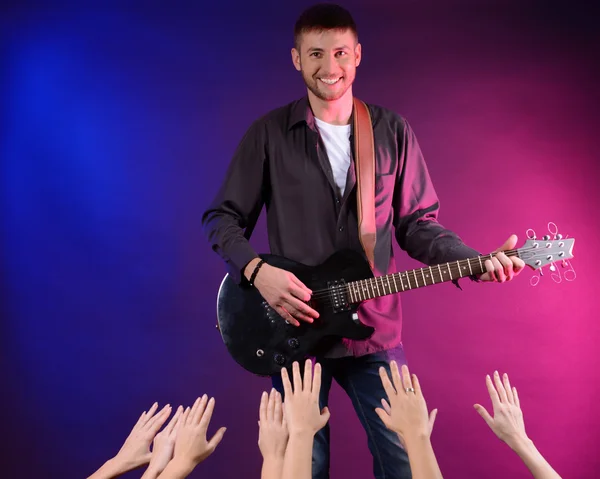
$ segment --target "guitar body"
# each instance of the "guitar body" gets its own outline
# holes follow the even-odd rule
[[[218,293],[217,306],[218,325],[224,342],[230,354],[239,365],[256,375],[267,376],[279,373],[281,369],[290,367],[294,361],[303,361],[306,357],[320,354],[341,338],[364,340],[372,335],[374,328],[361,324],[356,313],[360,303],[350,304],[340,285],[350,282],[374,277],[368,263],[361,254],[348,250],[335,253],[319,266],[310,267],[276,255],[260,255],[268,264],[291,272],[314,293],[308,304],[321,315],[311,324],[300,321],[300,326],[289,325],[263,298],[256,288],[245,285],[237,285],[228,274],[223,280]]]

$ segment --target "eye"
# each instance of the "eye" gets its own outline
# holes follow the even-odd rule
[[[347,52],[343,51],[339,51],[335,54],[338,56],[343,56],[347,55]]]
[[[309,55],[314,57],[316,58],[319,58],[321,55],[321,53],[319,52],[313,52]]]

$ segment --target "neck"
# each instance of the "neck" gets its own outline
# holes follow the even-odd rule
[[[352,113],[353,105],[353,98],[351,89],[350,87],[341,98],[331,101],[326,101],[316,97],[309,89],[308,94],[309,102],[314,115],[318,119],[325,122],[336,125],[345,125],[349,124]]]

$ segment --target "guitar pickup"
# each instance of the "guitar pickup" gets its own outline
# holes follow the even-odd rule
[[[329,294],[332,307],[335,313],[349,311],[350,309],[350,305],[348,300],[348,296],[346,284],[345,280],[341,279],[341,280],[328,281],[327,284]]]

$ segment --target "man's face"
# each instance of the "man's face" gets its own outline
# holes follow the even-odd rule
[[[355,79],[356,69],[360,62],[361,56],[361,46],[357,43],[355,35],[349,30],[324,30],[320,32],[312,31],[303,33],[299,40],[299,52],[296,48],[292,48],[292,59],[297,70],[301,72],[307,88],[318,98],[325,101],[333,101],[342,97],[350,87]]]

